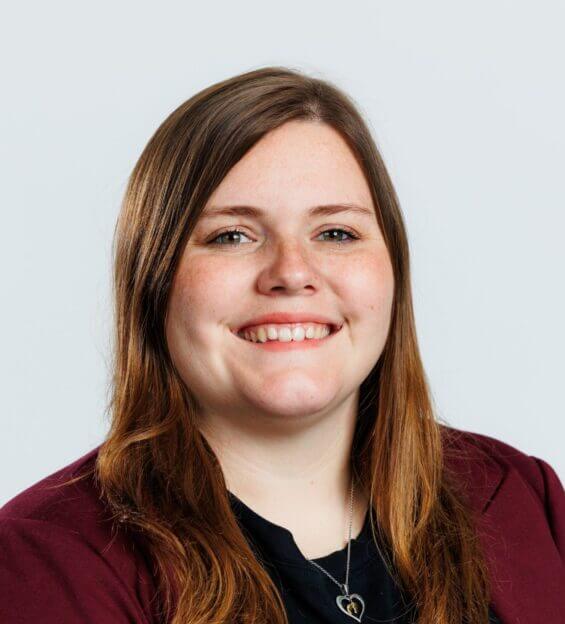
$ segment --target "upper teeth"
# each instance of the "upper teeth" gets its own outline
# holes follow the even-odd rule
[[[238,332],[238,335],[243,338],[254,342],[279,341],[283,342],[298,341],[302,341],[306,338],[311,339],[320,339],[326,337],[330,332],[330,326],[316,323],[273,324],[255,326]]]

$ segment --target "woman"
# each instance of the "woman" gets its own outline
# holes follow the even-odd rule
[[[191,623],[374,622],[556,624],[564,617],[565,492],[552,467],[495,439],[451,428],[435,419],[417,344],[410,289],[408,245],[397,197],[375,143],[352,101],[332,84],[282,68],[264,68],[231,78],[202,91],[177,108],[155,132],[133,170],[118,221],[115,242],[115,354],[110,432],[101,446],[18,495],[1,510],[1,622],[156,622]]]

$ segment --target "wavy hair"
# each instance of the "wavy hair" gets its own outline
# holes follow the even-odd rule
[[[173,278],[185,244],[207,200],[232,167],[266,134],[290,120],[302,120],[328,124],[338,131],[354,153],[366,177],[392,264],[395,284],[390,329],[382,354],[361,386],[351,461],[356,477],[376,514],[376,527],[371,518],[372,536],[395,580],[417,607],[419,624],[487,623],[490,588],[486,563],[479,545],[474,515],[465,495],[444,461],[444,426],[436,419],[417,342],[410,284],[409,249],[398,198],[372,135],[352,99],[332,83],[286,67],[266,67],[240,74],[205,88],[175,109],[153,134],[131,172],[116,226],[113,251],[115,315],[112,376],[108,409],[112,421],[94,467],[101,493],[116,523],[143,533],[157,582],[159,610],[164,620],[173,624],[287,624],[283,598],[247,541],[232,510],[222,470],[216,456],[194,424],[200,405],[173,365],[165,337],[165,319]]]

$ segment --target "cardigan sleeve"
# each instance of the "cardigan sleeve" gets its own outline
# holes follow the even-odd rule
[[[50,522],[36,519],[3,517],[0,521],[0,623],[5,624],[20,624],[34,622],[45,624],[80,622],[85,624],[105,622],[116,624],[137,623],[148,624],[148,619],[134,591],[126,585],[102,553],[97,551],[79,532]]]
[[[552,466],[542,459],[532,456],[536,463],[542,475],[544,487],[544,498],[546,514],[551,532],[558,551],[562,559],[565,563],[565,490],[558,476]]]

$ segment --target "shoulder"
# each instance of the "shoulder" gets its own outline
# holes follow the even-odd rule
[[[40,620],[50,622],[95,617],[100,621],[129,621],[150,622],[143,603],[149,601],[153,587],[143,550],[137,540],[116,529],[109,511],[99,495],[94,470],[99,448],[98,446],[68,465],[40,480],[11,499],[0,510],[0,584],[12,598],[11,603],[0,606],[0,621],[7,622]],[[69,484],[65,483],[81,474],[85,477]]]
[[[18,494],[6,503],[0,510],[0,532],[13,531],[40,532],[43,540],[50,536],[66,537],[70,540],[80,541],[97,550],[105,550],[110,558],[116,555],[113,549],[108,547],[111,541],[119,538],[114,532],[114,528],[109,511],[100,497],[95,476],[95,464],[100,446],[95,448],[66,466],[46,476]],[[81,476],[79,480],[69,483],[73,479]]]
[[[74,521],[73,512],[83,514],[88,510],[90,513],[99,514],[102,508],[98,499],[93,479],[86,479],[71,485],[62,485],[67,481],[81,474],[92,473],[94,469],[99,447],[95,447],[86,454],[80,457],[68,465],[43,478],[18,494],[0,508],[0,522],[21,519],[44,521],[48,521],[58,525],[67,526]]]
[[[521,479],[526,481],[535,492],[539,498],[543,499],[548,486],[562,485],[553,467],[546,461],[538,457],[531,455],[507,442],[484,434],[441,425],[447,462],[451,462],[464,469],[470,469],[480,467],[487,471],[498,472],[502,476],[510,470],[515,471]]]
[[[512,517],[517,514],[525,518],[543,518],[544,530],[549,530],[553,541],[562,559],[565,559],[565,492],[562,482],[553,467],[545,460],[527,453],[499,439],[482,434],[453,428],[442,425],[445,461],[464,485],[472,503],[479,513],[485,512],[493,503],[496,508],[498,517],[512,521]]]

